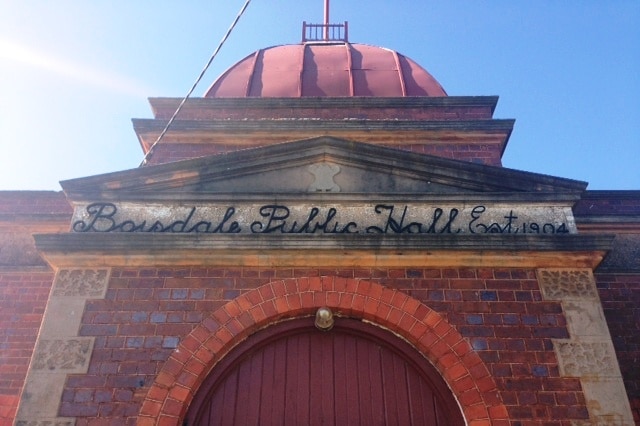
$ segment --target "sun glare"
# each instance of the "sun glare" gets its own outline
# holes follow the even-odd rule
[[[126,77],[107,72],[78,63],[53,56],[41,51],[4,39],[0,38],[0,61],[21,64],[40,69],[53,74],[72,79],[77,82],[103,89],[117,92],[129,96],[146,98],[152,91]]]

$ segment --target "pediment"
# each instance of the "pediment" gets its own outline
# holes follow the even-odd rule
[[[586,183],[578,181],[443,158],[329,137],[319,137],[200,158],[60,182],[70,200],[176,198],[209,198],[224,194],[243,195],[286,196],[320,194],[328,196],[341,194],[362,195],[441,195],[497,193],[527,194],[536,193],[559,194],[579,194],[586,188]]]
[[[557,259],[566,262],[565,252],[572,253],[571,264],[597,265],[607,249],[608,241],[588,245],[588,236],[578,236],[571,208],[586,186],[583,182],[424,155],[328,137],[320,137],[213,156],[61,182],[74,210],[69,233],[37,238],[38,247],[52,264],[60,266],[68,262],[117,265],[148,264],[278,266],[287,267],[331,265],[336,266],[431,266],[489,265],[539,267],[557,266]]]

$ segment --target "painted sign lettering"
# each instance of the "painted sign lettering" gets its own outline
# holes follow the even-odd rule
[[[565,234],[575,232],[563,209],[523,209],[522,213],[504,206],[470,205],[457,206],[413,204],[370,204],[339,206],[267,204],[223,206],[126,206],[122,208],[112,202],[98,202],[87,205],[83,210],[77,211],[71,230],[78,233],[94,232],[106,233],[113,232],[213,234],[413,234]]]

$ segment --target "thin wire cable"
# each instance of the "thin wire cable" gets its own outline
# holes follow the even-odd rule
[[[194,83],[191,88],[183,99],[174,113],[167,123],[164,128],[143,159],[141,166],[147,163],[152,154],[155,147],[160,142],[171,126],[184,105],[195,89],[201,80],[211,64],[224,44],[248,6],[251,0],[246,0],[246,1],[224,36],[221,40],[207,63]]]

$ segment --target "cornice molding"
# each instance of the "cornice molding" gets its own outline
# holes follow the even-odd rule
[[[189,98],[184,106],[183,110],[195,109],[199,110],[206,109],[221,109],[236,108],[240,109],[307,108],[321,109],[326,108],[399,108],[403,109],[456,107],[485,106],[490,107],[493,113],[500,97],[496,96],[447,96],[445,97],[312,97],[290,98],[259,97],[247,98]],[[167,108],[175,110],[182,100],[181,98],[155,97],[148,99],[155,113],[158,108]]]
[[[508,133],[512,131],[515,120],[507,119],[445,121],[389,120],[374,120],[358,119],[334,120],[320,119],[248,120],[178,120],[173,123],[171,128],[172,132],[190,133],[217,132],[225,131],[232,132],[268,132],[278,130],[286,131],[325,130],[348,132],[356,130],[379,131],[412,131],[449,132],[489,132]],[[145,133],[162,132],[168,120],[147,119],[132,119],[136,134]]]
[[[367,235],[195,235],[117,233],[111,234],[69,234],[35,235],[36,245],[43,256],[53,267],[142,266],[188,266],[305,267],[523,267],[532,268],[566,266],[596,268],[611,247],[613,235],[526,236],[522,235],[450,235],[386,237]]]

